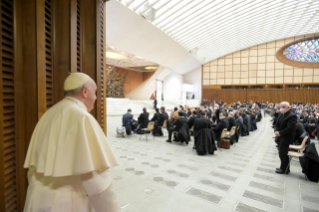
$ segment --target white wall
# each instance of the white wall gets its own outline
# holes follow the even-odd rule
[[[114,0],[106,2],[106,43],[121,50],[134,55],[139,56],[145,59],[156,63],[178,73],[183,74],[188,72],[196,68],[200,67],[200,62],[190,53],[174,40],[151,23],[120,3]]]
[[[195,99],[201,99],[202,84],[201,81],[201,67],[198,68],[184,75],[183,76],[183,82],[186,83],[191,84],[195,87],[194,88]]]
[[[181,100],[182,89],[183,77],[182,75],[175,72],[172,72],[172,73],[165,77],[163,81],[163,85],[164,101],[177,100]]]

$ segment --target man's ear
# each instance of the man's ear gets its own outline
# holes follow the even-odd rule
[[[82,89],[82,96],[85,98],[89,97],[88,96],[88,91],[86,87],[84,86]]]

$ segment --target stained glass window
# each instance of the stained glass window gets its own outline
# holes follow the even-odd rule
[[[302,62],[319,62],[319,38],[315,38],[317,39],[312,39],[306,40],[293,44],[289,46],[283,51],[283,55],[287,58],[291,60]]]

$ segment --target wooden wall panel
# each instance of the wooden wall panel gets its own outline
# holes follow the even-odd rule
[[[294,102],[301,101],[304,103],[319,103],[319,89],[309,89],[304,89],[247,89],[243,90],[235,89],[225,89],[219,90],[207,89],[203,89],[203,99],[208,99],[212,102],[215,101],[222,100],[226,103],[236,102],[239,101],[243,102],[244,100],[249,101],[251,100],[255,102],[256,100],[267,102],[271,102],[275,103],[276,102],[287,101],[291,103]]]

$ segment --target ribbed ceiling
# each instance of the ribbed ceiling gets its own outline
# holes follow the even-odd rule
[[[319,0],[117,0],[138,14],[147,18],[151,8],[156,10],[155,20],[151,22],[157,27],[167,34],[187,50],[193,53],[200,62],[204,63],[236,51],[252,46],[271,41],[289,37],[319,32]]]

